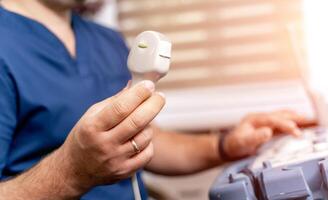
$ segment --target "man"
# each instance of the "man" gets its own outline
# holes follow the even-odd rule
[[[169,175],[190,174],[216,166],[227,160],[232,160],[253,154],[260,145],[269,140],[276,131],[299,135],[299,126],[310,122],[294,113],[285,111],[266,114],[256,114],[248,116],[229,134],[224,138],[208,134],[190,135],[173,132],[169,133],[153,127],[150,123],[164,105],[164,95],[156,92],[154,84],[147,80],[133,87],[127,87],[121,91],[131,77],[125,65],[128,51],[120,35],[113,31],[84,20],[70,10],[84,1],[79,0],[2,0],[0,11],[0,178],[0,200],[22,199],[26,200],[57,199],[61,200],[72,199],[94,200],[121,199],[133,199],[131,184],[128,178],[139,169],[144,168],[155,173]],[[147,197],[139,175],[139,182],[143,198]]]

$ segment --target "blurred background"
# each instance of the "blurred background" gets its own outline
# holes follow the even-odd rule
[[[293,109],[311,118],[323,117],[327,110],[325,100],[328,96],[328,26],[325,21],[328,17],[328,0],[115,0],[104,0],[104,4],[99,11],[91,16],[97,22],[121,31],[125,37],[128,44],[132,42],[135,36],[146,30],[152,30],[161,32],[169,37],[173,42],[172,66],[168,76],[161,80],[158,86],[159,90],[164,91],[167,97],[167,104],[160,116],[156,119],[158,124],[164,128],[195,131],[214,130],[234,126],[246,113],[285,109]],[[156,195],[160,195],[159,199],[207,199],[207,191],[219,169],[214,169],[207,172],[189,177],[177,178],[160,177],[149,174],[145,174],[146,183]]]

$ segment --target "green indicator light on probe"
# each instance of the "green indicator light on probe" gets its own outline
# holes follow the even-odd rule
[[[143,43],[139,43],[138,46],[140,48],[144,48],[142,49],[147,48],[148,48],[147,44]]]

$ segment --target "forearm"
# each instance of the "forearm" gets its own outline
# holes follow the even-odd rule
[[[65,168],[70,166],[65,166],[67,163],[57,150],[53,153],[48,156],[44,159],[38,164],[29,170],[14,178],[0,183],[0,200],[4,199],[9,200],[21,200],[25,199],[42,200],[50,200],[54,199],[59,200],[68,200],[79,199],[82,193],[82,189],[79,189],[70,177],[72,177]]]
[[[211,134],[186,134],[174,132],[164,132],[157,130],[153,141],[154,145],[155,154],[152,160],[148,165],[146,169],[155,173],[166,175],[180,175],[189,174],[197,172],[214,167],[222,163],[218,150],[218,136]]]

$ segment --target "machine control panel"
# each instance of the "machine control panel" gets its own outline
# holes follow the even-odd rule
[[[328,200],[328,130],[321,128],[305,129],[302,137],[298,138],[290,136],[281,136],[276,138],[261,148],[257,156],[233,163],[219,175],[210,189],[209,196],[211,200],[320,200]]]

